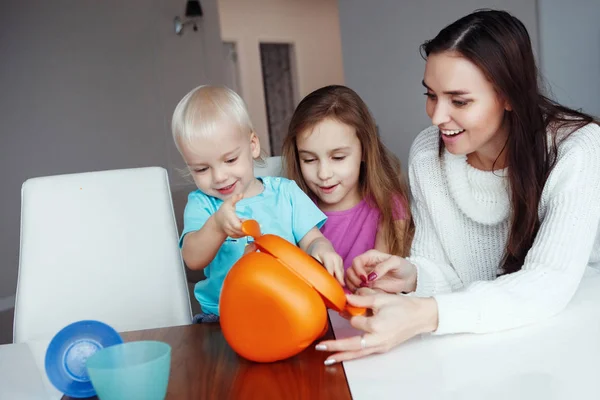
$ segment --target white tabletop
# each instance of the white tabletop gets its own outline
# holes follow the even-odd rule
[[[344,366],[352,395],[355,400],[404,399],[510,400],[525,399],[529,400],[578,399],[600,399],[600,273],[594,270],[588,270],[577,293],[566,309],[555,317],[536,325],[493,334],[479,335],[464,334],[443,336],[425,335],[415,338],[384,354],[373,355],[363,359],[345,362]],[[337,339],[360,334],[349,323],[334,312],[330,312],[333,328]]]
[[[57,400],[62,398],[62,393],[55,389],[49,381],[45,373],[44,362],[45,352],[48,345],[49,341],[33,341],[28,343],[24,343],[4,345],[0,345],[0,400]]]

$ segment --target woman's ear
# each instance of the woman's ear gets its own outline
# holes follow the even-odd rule
[[[509,111],[509,112],[513,110],[512,106],[508,100],[499,91],[495,90],[496,92],[496,102],[498,105],[502,105],[502,106],[505,111]]]
[[[250,138],[251,144],[251,150],[253,159],[256,159],[260,157],[261,148],[259,139],[255,132],[251,132]]]

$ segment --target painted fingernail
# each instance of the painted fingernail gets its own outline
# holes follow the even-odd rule
[[[315,349],[319,351],[325,351],[327,350],[327,346],[323,344],[319,344],[315,346]]]
[[[367,277],[363,275],[361,275],[360,278],[362,282],[366,283],[367,281]]]
[[[361,288],[368,287],[367,283],[364,282],[360,284],[360,286]]]
[[[328,359],[324,361],[324,365],[326,366],[329,366],[335,364],[337,361],[334,359]]]
[[[375,280],[377,278],[377,274],[374,272],[373,272],[368,275],[368,280],[371,281]]]

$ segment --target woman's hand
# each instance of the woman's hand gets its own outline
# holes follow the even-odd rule
[[[350,322],[352,326],[365,332],[362,336],[358,336],[336,340],[323,341],[316,346],[316,350],[334,352],[325,360],[325,366],[340,362],[362,357],[376,353],[384,353],[418,334],[436,331],[438,323],[438,313],[437,304],[434,298],[421,298],[379,293],[361,296],[353,295],[347,295],[348,302],[353,306],[369,308],[374,314],[370,316],[356,316],[351,318]]]
[[[356,291],[359,287],[367,287],[395,294],[412,292],[416,290],[417,272],[416,267],[404,258],[384,253],[377,250],[370,250],[354,258],[352,266],[346,270],[345,278],[347,287],[352,291]]]

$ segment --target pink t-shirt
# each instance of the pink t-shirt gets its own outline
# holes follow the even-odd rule
[[[353,258],[369,250],[374,248],[379,221],[380,213],[378,209],[371,206],[365,199],[349,210],[325,212],[327,219],[321,230],[324,236],[331,241],[335,251],[343,258],[345,270],[352,265]],[[405,215],[403,206],[400,201],[396,201],[396,209],[393,211],[397,220],[403,219]]]

